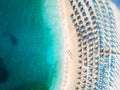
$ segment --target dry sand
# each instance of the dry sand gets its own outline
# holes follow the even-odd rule
[[[70,16],[70,15],[72,12],[70,8],[70,6],[68,0],[59,0],[59,4],[61,13],[62,23],[62,27],[63,25],[62,29],[64,40],[64,56],[63,67],[63,71],[62,75],[63,74],[60,86],[60,90],[73,90],[75,89],[75,85],[77,74],[77,69],[78,61],[77,63],[78,55],[78,47],[77,36],[74,28],[71,21]],[[120,12],[115,6],[112,2],[111,5],[115,15],[115,19],[117,23],[116,25],[116,29],[118,41],[119,45],[120,43],[120,29],[119,31],[120,25]],[[120,90],[120,75],[118,75],[119,77],[117,83],[116,81],[117,89],[115,90]],[[118,62],[117,68],[118,66],[118,72],[120,72],[120,66],[119,62],[120,58],[117,62]]]
[[[117,48],[116,52],[119,53],[119,54],[116,54],[117,58],[116,57],[116,62],[117,62],[115,70],[117,73],[118,78],[117,76],[116,79],[115,83],[117,87],[116,86],[116,90],[120,90],[120,15],[120,11],[111,1],[111,5],[113,12],[113,13],[115,17],[116,25],[115,29],[116,27],[116,40],[117,38],[116,42],[117,40],[116,47],[117,45],[116,50]]]
[[[59,0],[60,7],[61,11],[62,25],[63,27],[62,28],[64,39],[64,61],[63,66],[64,70],[63,70],[64,72],[63,73],[62,84],[60,90],[74,90],[76,77],[77,69],[77,55],[78,57],[77,44],[78,46],[77,41],[76,32],[72,24],[70,17],[70,13],[72,12],[69,7],[70,7],[69,4],[68,0]]]

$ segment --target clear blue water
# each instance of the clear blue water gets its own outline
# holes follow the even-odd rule
[[[120,10],[120,0],[112,0],[112,1]]]
[[[7,78],[3,81],[1,79],[0,86],[0,90],[49,90],[49,89],[52,85],[50,84],[55,84],[56,82],[53,83],[53,80],[56,81],[59,74],[59,69],[61,57],[61,47],[62,49],[61,41],[61,37],[60,22],[58,5],[57,0],[6,0],[0,0],[0,57],[2,62],[3,68],[8,72],[4,75],[0,73],[0,78]],[[1,67],[0,70],[2,70]],[[7,77],[4,76],[7,75]]]

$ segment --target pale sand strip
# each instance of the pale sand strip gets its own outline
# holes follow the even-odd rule
[[[111,6],[115,17],[116,25],[116,35],[118,44],[117,45],[118,48],[117,53],[120,53],[120,10],[118,10],[118,8],[114,5],[115,4],[111,2]],[[117,76],[119,77],[116,77],[116,82],[115,82],[117,86],[116,90],[120,90],[120,55],[117,55],[118,59],[116,59],[117,64],[116,65],[115,71],[118,72]]]
[[[62,26],[63,35],[64,39],[64,55],[63,70],[63,75],[62,82],[60,90],[74,90],[75,88],[76,77],[77,71],[77,55],[78,57],[77,47],[78,43],[77,45],[77,38],[76,33],[71,21],[70,16],[71,11],[70,11],[69,7],[70,7],[67,0],[59,0],[59,4],[61,5],[59,5],[61,10]]]

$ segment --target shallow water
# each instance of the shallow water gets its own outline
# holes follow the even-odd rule
[[[59,13],[58,5],[57,0],[53,0],[51,3],[51,0],[0,0],[0,56],[3,60],[4,66],[8,72],[9,74],[8,78],[7,78],[6,82],[4,82],[0,83],[0,90],[47,90],[56,83],[59,73],[59,68],[61,60],[61,47],[62,49],[61,41],[61,37]]]

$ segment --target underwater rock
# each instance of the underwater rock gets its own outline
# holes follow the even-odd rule
[[[9,75],[9,74],[3,63],[3,60],[0,56],[0,84],[3,83],[7,82]]]
[[[9,39],[11,42],[13,46],[17,46],[18,44],[18,39],[15,37],[17,36],[11,35],[10,34]]]

